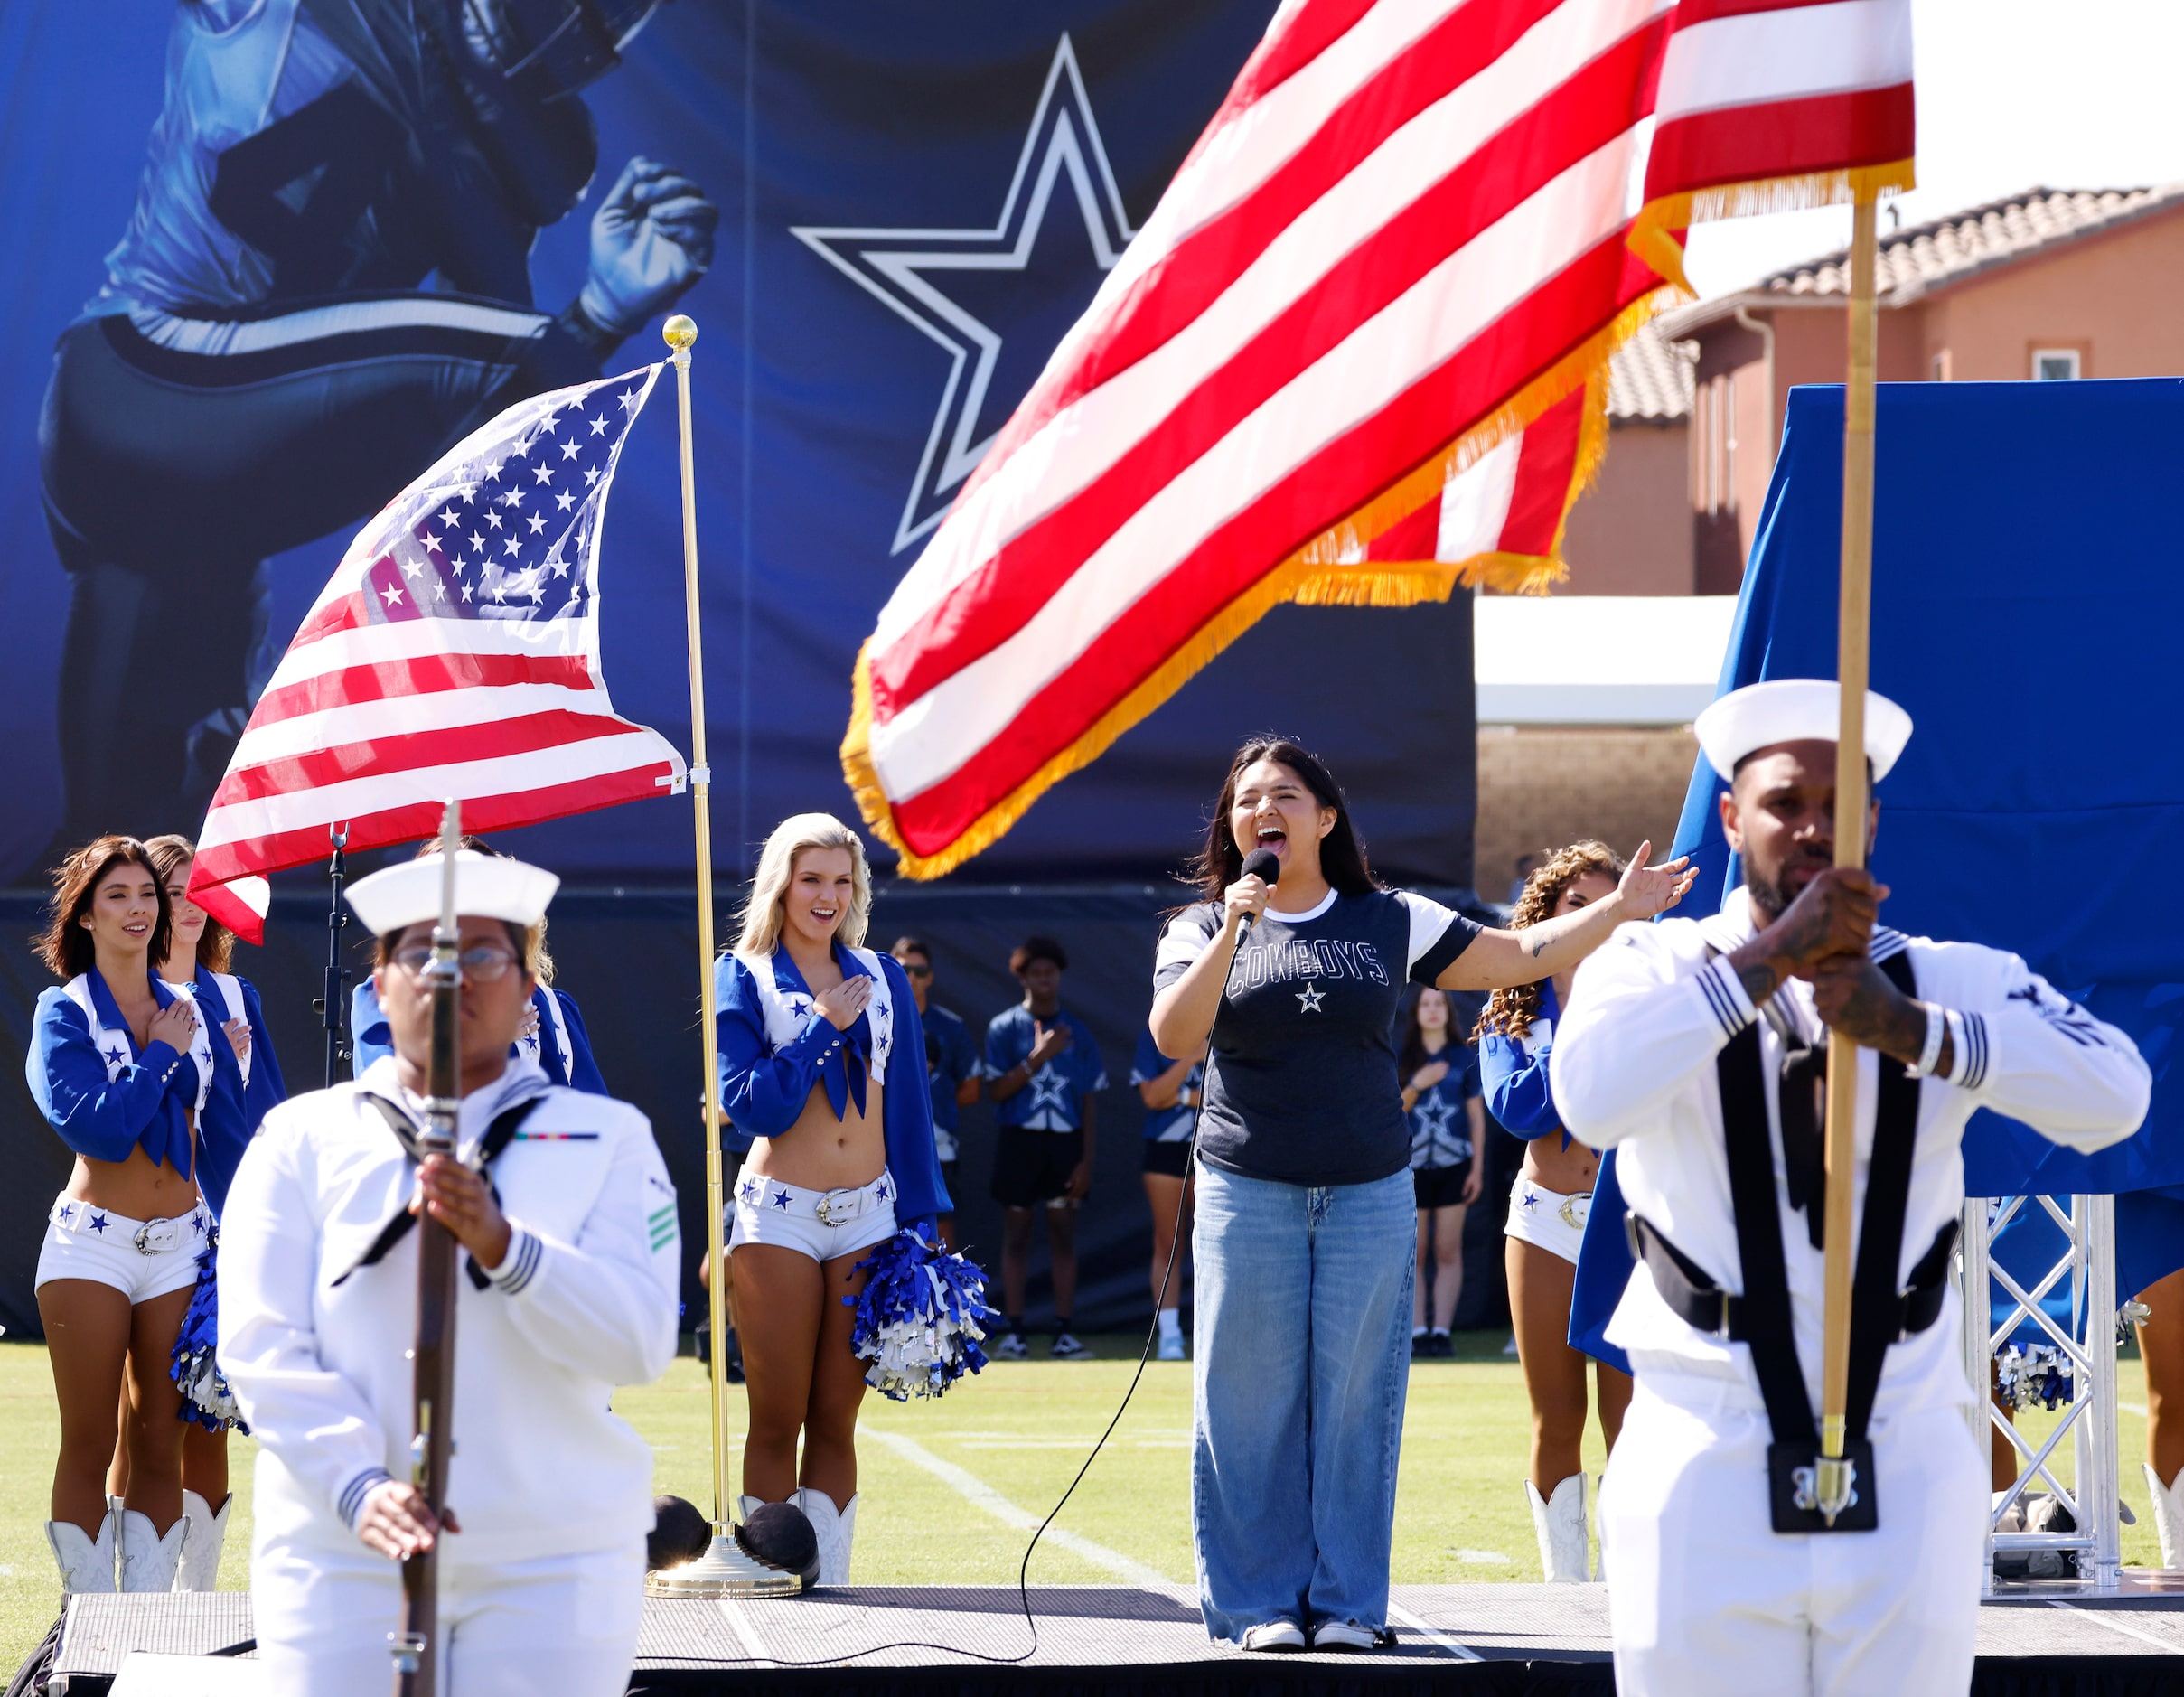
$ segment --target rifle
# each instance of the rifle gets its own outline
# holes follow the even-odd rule
[[[414,1358],[412,1477],[436,1519],[445,1519],[452,1432],[457,1258],[455,1239],[427,1211],[418,1220],[418,1281]],[[455,911],[456,857],[461,838],[460,802],[451,800],[445,805],[441,830],[442,910],[433,934],[433,955],[425,975],[432,995],[426,1127],[419,1144],[424,1155],[455,1153],[460,1098],[459,1000],[462,986],[458,916]],[[439,1654],[437,1622],[437,1563],[441,1533],[427,1550],[405,1559],[402,1570],[405,1611],[404,1630],[389,1636],[397,1697],[436,1697]]]

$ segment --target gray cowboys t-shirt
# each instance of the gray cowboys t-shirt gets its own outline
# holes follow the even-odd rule
[[[1377,891],[1354,896],[1333,893],[1307,914],[1264,913],[1237,953],[1214,1029],[1198,1141],[1199,1159],[1239,1175],[1314,1186],[1373,1182],[1408,1169],[1411,1147],[1390,1034],[1406,980],[1429,984],[1463,952],[1482,927],[1448,908],[1409,892]],[[1178,980],[1221,932],[1222,908],[1209,902],[1181,911],[1164,929],[1156,966],[1156,992]]]

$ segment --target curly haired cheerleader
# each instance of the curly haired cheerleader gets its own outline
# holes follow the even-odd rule
[[[1549,980],[1495,991],[1478,1023],[1482,1081],[1487,1107],[1501,1123],[1527,1142],[1524,1164],[1513,1189],[1506,1229],[1506,1269],[1519,1355],[1533,1417],[1527,1492],[1545,1578],[1551,1581],[1582,1581],[1589,1577],[1585,1481],[1579,1449],[1588,1410],[1585,1355],[1567,1342],[1575,1267],[1600,1157],[1561,1130],[1548,1083],[1553,1025],[1579,962],[1574,959]],[[1516,932],[1583,908],[1615,893],[1625,868],[1624,860],[1598,841],[1584,840],[1560,849],[1530,874],[1509,924]],[[1633,1390],[1630,1376],[1603,1362],[1595,1364],[1599,1420],[1605,1442],[1612,1449]]]

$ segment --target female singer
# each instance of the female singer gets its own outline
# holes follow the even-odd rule
[[[593,1055],[585,1024],[574,999],[554,986],[555,964],[546,947],[546,920],[542,916],[528,941],[535,985],[511,1051],[511,1059],[537,1064],[551,1083],[605,1097],[610,1093]],[[368,975],[356,988],[352,1001],[352,1076],[359,1077],[377,1060],[393,1052],[388,1022],[379,1004],[372,980]],[[477,837],[464,836],[460,847],[497,858],[509,858]],[[437,839],[421,844],[414,858],[421,859],[439,852]]]
[[[1411,1161],[1417,1212],[1417,1267],[1413,1289],[1411,1340],[1413,1356],[1452,1356],[1450,1329],[1462,1289],[1464,1226],[1468,1206],[1481,1193],[1485,1122],[1476,1056],[1467,1044],[1451,1042],[1452,1012],[1448,992],[1428,985],[1412,997],[1399,1055],[1398,1076],[1405,1081],[1401,1097],[1411,1131]]]
[[[266,1029],[262,1006],[255,986],[230,972],[235,935],[187,898],[187,886],[195,854],[194,844],[180,835],[164,835],[144,845],[168,897],[171,928],[168,952],[155,970],[164,982],[188,994],[206,1021],[214,1064],[214,1083],[199,1120],[198,1180],[214,1224],[212,1241],[236,1167],[266,1112],[286,1097],[272,1044],[253,1045],[253,1036]],[[191,1403],[186,1390],[179,1416],[186,1422],[182,1452],[183,1503],[190,1521],[174,1580],[175,1590],[214,1590],[230,1511],[227,1432],[229,1422]],[[118,1445],[108,1476],[108,1496],[123,1496],[128,1474],[127,1449]],[[211,1283],[213,1264],[201,1256],[200,1287]]]
[[[1562,1131],[1551,1093],[1549,1078],[1552,1028],[1579,957],[1574,956],[1547,980],[1497,989],[1477,1024],[1486,1102],[1499,1122],[1526,1141],[1525,1160],[1512,1193],[1506,1229],[1506,1268],[1519,1355],[1533,1411],[1533,1435],[1525,1488],[1545,1578],[1552,1582],[1589,1579],[1586,1491],[1580,1449],[1588,1406],[1585,1355],[1568,1342],[1572,1286],[1599,1156]],[[1524,932],[1609,901],[1626,873],[1623,861],[1599,841],[1581,841],[1561,849],[1531,873],[1512,915],[1511,929]],[[1595,1364],[1598,1416],[1605,1444],[1612,1449],[1634,1388],[1629,1375],[1603,1361]]]
[[[52,1206],[36,1270],[36,1291],[59,1402],[61,1438],[46,1531],[68,1592],[115,1591],[117,1542],[122,1591],[169,1590],[188,1531],[182,1499],[180,1393],[169,1374],[171,1352],[192,1297],[211,1223],[198,1189],[195,1128],[214,1079],[211,1037],[188,996],[167,987],[150,969],[168,955],[172,924],[166,890],[145,845],[124,836],[98,838],[55,869],[50,924],[37,948],[62,985],[40,994],[25,1073],[37,1106],[76,1156],[72,1175]],[[118,1427],[129,1458],[125,1502],[110,1509],[104,1491]],[[117,1421],[127,1382],[128,1416]]]
[[[726,1116],[756,1139],[736,1184],[730,1251],[750,1411],[744,1468],[744,1507],[791,1500],[806,1514],[818,1538],[821,1584],[847,1583],[857,1505],[856,1420],[865,1389],[865,1365],[853,1352],[854,1299],[866,1281],[857,1264],[906,1224],[934,1241],[934,1217],[951,1209],[935,1155],[923,1029],[913,988],[897,962],[863,947],[870,909],[869,877],[861,839],[831,816],[807,813],[783,821],[764,845],[736,947],[717,962],[717,1026]]]
[[[1161,1054],[1192,1055],[1212,1039],[1198,1146],[1193,1508],[1204,1617],[1211,1635],[1262,1649],[1371,1649],[1385,1628],[1396,1470],[1407,1383],[1406,1348],[1415,1233],[1410,1141],[1390,1035],[1405,980],[1448,989],[1487,989],[1565,970],[1617,925],[1670,907],[1690,885],[1684,861],[1645,868],[1646,846],[1609,898],[1521,935],[1486,929],[1428,899],[1376,884],[1340,789],[1317,758],[1292,742],[1262,738],[1238,750],[1215,806],[1197,871],[1204,899],[1168,922],[1157,957],[1151,1031]],[[1242,874],[1246,848],[1276,856],[1278,881]]]

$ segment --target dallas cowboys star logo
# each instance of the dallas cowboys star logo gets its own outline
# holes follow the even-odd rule
[[[1427,1099],[1420,1102],[1414,1110],[1417,1120],[1430,1139],[1437,1143],[1447,1132],[1456,1112],[1454,1106],[1438,1095],[1429,1094]]]
[[[1322,1006],[1326,994],[1317,990],[1315,983],[1308,982],[1305,989],[1296,993],[1300,1004],[1300,1010],[1308,1013],[1316,1013],[1323,1010]]]
[[[1536,1207],[1539,1198],[1538,1194],[1528,1190],[1524,1194],[1521,1205],[1527,1212]]]
[[[89,1223],[89,1229],[95,1232],[103,1233],[108,1228],[109,1223],[108,1217],[102,1214],[96,1214]]]
[[[1056,1074],[1049,1064],[1030,1081],[1033,1092],[1030,1111],[1035,1114],[1045,1110],[1066,1111],[1068,1105],[1067,1081]]]
[[[997,427],[1021,396],[1055,340],[1089,301],[1089,292],[1036,342],[1015,394],[994,390],[1005,336],[927,278],[927,273],[1026,272],[1064,174],[1099,272],[1111,270],[1137,230],[1129,222],[1067,33],[1059,42],[997,221],[990,229],[792,227],[792,234],[947,352],[950,371],[889,552],[899,553],[939,524],[957,490],[989,447],[993,431],[980,429],[990,413]]]
[[[773,1207],[785,1212],[791,1199],[788,1191],[781,1189],[776,1189],[770,1200]]]

